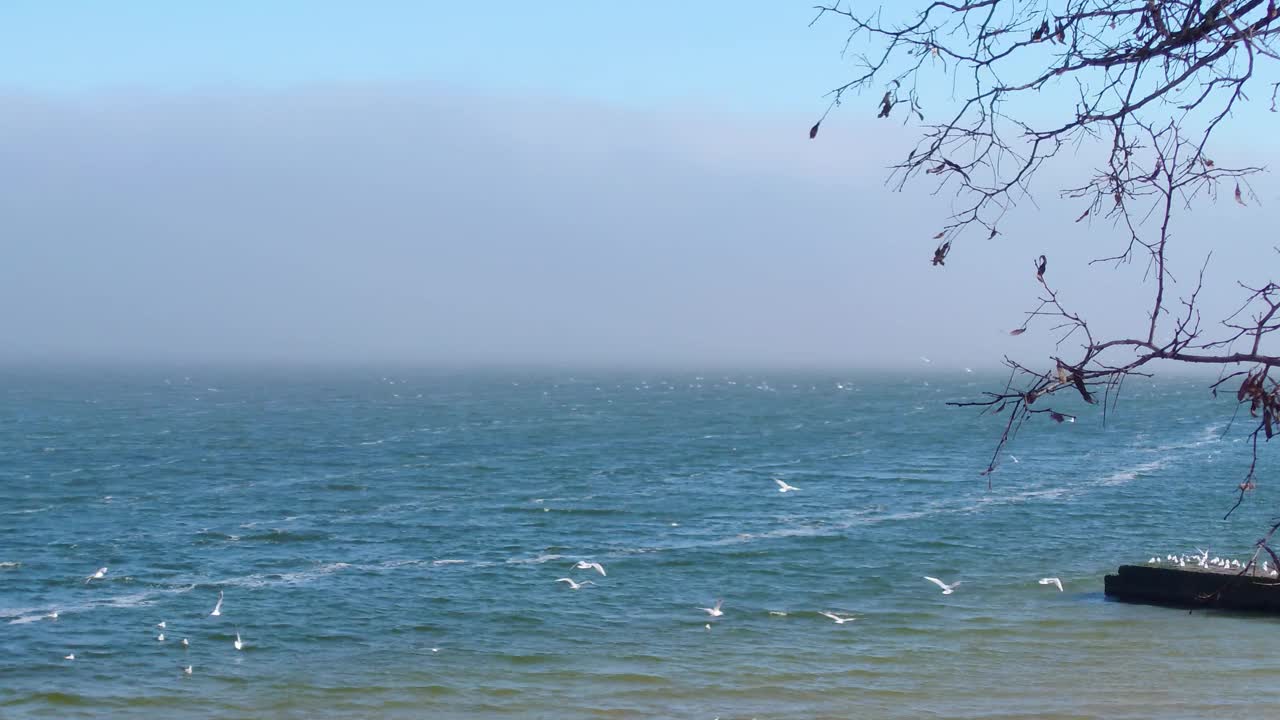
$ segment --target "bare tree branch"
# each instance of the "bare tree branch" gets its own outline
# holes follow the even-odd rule
[[[1215,393],[1228,381],[1236,383],[1237,408],[1249,408],[1252,457],[1232,511],[1256,485],[1258,442],[1279,432],[1280,386],[1270,375],[1280,364],[1272,334],[1280,331],[1280,286],[1273,280],[1237,284],[1245,296],[1238,310],[1218,323],[1203,324],[1198,303],[1209,261],[1206,257],[1191,293],[1178,298],[1169,260],[1177,217],[1202,200],[1217,201],[1225,188],[1237,206],[1257,205],[1247,177],[1264,169],[1253,165],[1222,167],[1207,155],[1214,135],[1245,101],[1259,63],[1280,59],[1275,43],[1280,33],[1280,11],[1272,0],[939,0],[864,9],[863,3],[841,1],[817,7],[815,22],[832,17],[849,25],[847,50],[858,66],[851,80],[833,89],[825,115],[855,94],[873,92],[877,116],[919,123],[920,138],[904,159],[889,168],[892,188],[928,178],[935,193],[954,193],[957,208],[943,223],[931,262],[939,267],[973,229],[990,239],[1019,200],[1029,200],[1034,176],[1066,148],[1098,150],[1101,160],[1086,183],[1061,190],[1060,198],[1081,204],[1076,222],[1109,220],[1124,239],[1119,251],[1093,261],[1119,263],[1145,259],[1151,295],[1144,322],[1129,337],[1097,337],[1082,315],[1046,280],[1046,257],[1035,260],[1039,302],[1012,335],[1044,328],[1056,338],[1057,350],[1047,370],[1005,357],[1011,375],[1004,388],[956,405],[1009,414],[983,476],[996,471],[1003,451],[1026,421],[1039,416],[1061,423],[1076,417],[1048,407],[1045,400],[1062,392],[1093,405],[1101,393],[1104,423],[1126,376],[1147,374],[1153,361],[1222,366],[1224,375],[1209,388]],[[1044,102],[1041,92],[1071,93],[1073,104]],[[951,109],[926,122],[925,100]],[[941,81],[950,81],[951,97],[927,97]],[[1275,112],[1280,83],[1270,83],[1270,110]]]

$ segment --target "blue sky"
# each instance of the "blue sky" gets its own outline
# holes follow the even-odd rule
[[[186,91],[222,87],[278,88],[283,86],[338,83],[423,83],[490,93],[547,93],[631,105],[687,103],[752,110],[821,106],[818,98],[840,77],[841,28],[834,22],[807,27],[814,14],[809,2],[647,0],[643,2],[453,2],[293,0],[224,0],[217,2],[66,2],[59,0],[9,0],[0,6],[0,86],[57,94],[135,89]]]
[[[823,367],[918,365],[923,354],[940,366],[994,366],[1006,352],[1035,361],[1056,352],[1049,328],[1010,337],[1036,299],[1032,259],[1046,252],[1062,294],[1099,325],[1123,333],[1147,323],[1143,263],[1117,268],[1087,265],[1125,239],[1106,221],[1072,224],[1081,209],[1055,191],[1078,182],[1092,160],[1066,154],[1037,180],[1035,202],[1022,201],[996,238],[967,237],[940,270],[927,262],[954,198],[923,181],[899,193],[885,188],[886,167],[906,154],[916,129],[876,118],[874,93],[832,115],[816,143],[805,132],[825,107],[824,92],[848,78],[842,22],[808,25],[814,14],[808,2],[246,2],[11,2],[0,3],[0,208],[6,243],[0,285],[0,324],[0,362],[9,359],[188,359],[358,362],[636,364]],[[1218,318],[1239,301],[1235,279],[1265,282],[1257,257],[1273,258],[1270,207],[1227,202],[1202,208],[1180,225],[1173,261],[1179,278],[1193,279],[1211,248],[1215,254],[1202,299]],[[1263,105],[1215,144],[1215,159],[1274,158],[1276,145],[1248,130],[1274,118]],[[1257,177],[1259,195],[1280,201],[1273,180]],[[948,94],[930,96],[928,110],[941,113]]]

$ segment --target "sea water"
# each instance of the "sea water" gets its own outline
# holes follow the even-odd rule
[[[1041,413],[1023,425],[990,477],[982,477],[1007,417],[946,406],[1003,386],[1003,376],[958,372],[455,372],[171,369],[0,373],[0,718],[709,718],[1269,717],[1280,698],[1280,619],[1130,605],[1104,599],[1102,577],[1118,565],[1197,548],[1245,560],[1276,509],[1272,452],[1263,445],[1258,489],[1225,521],[1249,462],[1247,410],[1234,417],[1234,398],[1211,398],[1204,379],[1131,380],[1105,414],[1068,393],[1038,402],[1080,418],[1060,425]],[[571,567],[581,558],[601,562],[608,576]],[[950,596],[922,578],[962,582]],[[859,618],[838,626],[822,610]],[[563,577],[595,583],[572,591]],[[1037,581],[1060,577],[1065,593]],[[723,617],[703,611],[723,599]],[[777,478],[800,489],[780,494]],[[221,590],[222,615],[209,616]]]

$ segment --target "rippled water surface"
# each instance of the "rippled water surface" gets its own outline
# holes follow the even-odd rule
[[[1131,382],[1103,428],[1100,412],[1063,398],[1058,409],[1080,412],[1080,422],[1056,426],[1038,417],[1020,433],[989,489],[980,477],[1003,421],[943,406],[1001,382],[978,374],[740,374],[187,372],[12,372],[0,381],[0,718],[154,717],[297,718],[704,718],[1269,717],[1280,696],[1280,624],[1275,619],[1125,605],[1104,600],[1101,578],[1116,565],[1201,546],[1242,559],[1277,505],[1268,481],[1277,464],[1264,454],[1261,488],[1230,521],[1220,519],[1247,465],[1244,419],[1231,426],[1231,401],[1211,399],[1201,381]],[[582,557],[603,563],[608,577],[570,567]],[[963,581],[946,597],[921,576]],[[859,620],[837,626],[818,611],[857,614]],[[1036,583],[1047,574],[1062,578],[1066,592]],[[209,617],[220,590],[226,595],[221,617]],[[722,618],[698,609],[724,599]],[[577,592],[556,579],[594,580]],[[775,478],[801,489],[779,494]],[[84,580],[105,565],[104,580]]]

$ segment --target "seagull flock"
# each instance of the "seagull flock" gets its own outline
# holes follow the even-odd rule
[[[1197,568],[1228,571],[1243,571],[1249,569],[1252,560],[1242,563],[1237,559],[1222,558],[1215,556],[1210,558],[1210,551],[1197,548],[1197,554],[1167,554],[1162,558],[1158,556],[1152,556],[1146,563],[1150,565],[1162,565],[1167,564],[1171,567],[1185,568],[1189,566]],[[1270,565],[1269,561],[1264,560],[1261,565],[1261,573],[1268,577],[1275,578],[1280,577],[1280,572]]]
[[[1169,554],[1162,558],[1153,555],[1147,562],[1151,565],[1168,564],[1179,567],[1185,567],[1190,563],[1197,567],[1230,570],[1247,568],[1240,561],[1210,556],[1209,551],[1197,549],[1197,555],[1179,555]],[[947,582],[933,576],[923,576],[923,579],[937,586],[943,595],[953,595],[961,585],[962,581]],[[601,578],[609,576],[601,563],[581,558],[572,565],[572,569],[595,571]],[[840,615],[833,611],[821,611],[817,614],[829,619],[839,626],[859,620],[857,615]],[[565,583],[570,590],[577,591],[596,584],[592,579],[579,581],[569,577],[555,579],[556,583]],[[724,616],[723,599],[719,599],[710,607],[696,608],[707,613],[708,618],[720,618]],[[219,589],[216,603],[208,614],[211,617],[221,617],[225,593]],[[1055,587],[1060,593],[1065,590],[1059,577],[1045,577],[1038,580],[1038,584]],[[109,571],[108,567],[101,567],[85,579],[86,585],[96,580],[103,580]],[[160,630],[155,639],[159,643],[166,642],[167,621],[161,621],[154,626]],[[774,477],[780,493],[794,492],[801,489]],[[1280,573],[1265,560],[1261,565],[1263,573],[1277,578]],[[243,651],[245,644],[237,628],[233,648],[237,651]],[[182,667],[183,675],[193,675],[192,665],[186,665]],[[52,611],[43,618],[57,620],[59,616],[58,611]],[[66,661],[75,661],[77,655],[73,652],[63,656]],[[789,613],[781,611],[768,611],[772,616],[785,616]],[[180,642],[184,650],[189,647],[189,640],[184,636]],[[709,631],[712,627],[709,622],[703,626]],[[439,648],[431,648],[432,652],[437,652]]]
[[[924,576],[923,579],[932,583],[941,589],[942,595],[952,595],[961,584],[959,580],[949,583],[935,577]],[[571,567],[578,570],[593,570],[603,577],[608,577],[605,568],[598,562],[582,559],[575,562]],[[833,611],[819,611],[818,615],[828,618],[839,626],[860,619],[855,615],[840,615]],[[555,579],[556,583],[566,583],[570,590],[577,591],[589,585],[596,585],[592,580],[577,581],[569,576]],[[695,608],[706,613],[709,619],[724,617],[723,599],[719,599],[710,607]],[[1059,592],[1064,592],[1063,582],[1057,577],[1045,577],[1038,580],[1038,584],[1056,587]],[[798,487],[791,485],[779,478],[773,478],[780,493],[799,491]],[[782,617],[788,616],[786,611],[770,610],[768,615]],[[707,623],[703,626],[707,630],[712,630],[712,624]],[[1156,558],[1152,558],[1152,562],[1156,562]]]
[[[166,642],[166,635],[164,631],[169,628],[167,620],[162,620],[154,625],[159,631],[155,638],[156,642],[162,643]],[[220,590],[218,594],[218,598],[212,610],[209,614],[210,617],[221,617],[224,597],[224,592]],[[103,580],[106,576],[109,569],[103,566],[85,579],[86,584],[96,580]],[[245,646],[240,633],[237,629],[233,646],[236,651],[242,651]],[[193,675],[193,666],[188,664],[181,667],[183,675],[188,676]],[[60,616],[56,610],[42,616],[50,620],[57,620]],[[184,650],[189,649],[190,643],[188,638],[184,637],[179,641]],[[67,661],[75,661],[78,657],[72,652],[62,657]]]

